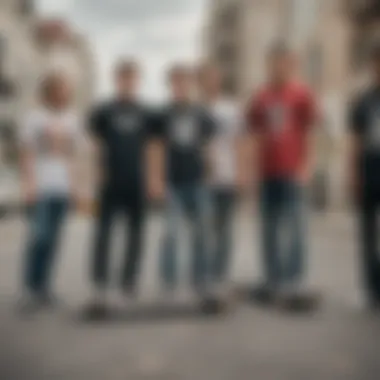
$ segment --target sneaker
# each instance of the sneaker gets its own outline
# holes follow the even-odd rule
[[[107,316],[109,307],[108,306],[107,299],[105,291],[101,290],[102,291],[98,291],[94,294],[93,298],[87,306],[86,305],[85,311],[85,315],[86,319],[93,320],[103,319]]]
[[[250,291],[249,298],[252,301],[260,305],[270,305],[274,303],[276,299],[277,295],[277,294],[276,290],[272,287],[267,285],[261,285],[255,288],[254,288]]]
[[[21,298],[17,303],[16,308],[18,313],[22,315],[30,315],[35,313],[41,310],[42,309],[42,305],[37,296],[29,294],[25,294]]]
[[[318,294],[310,291],[299,285],[289,285],[285,286],[279,291],[277,299],[277,303],[280,308],[292,312],[309,312],[315,310],[319,303],[320,299]]]

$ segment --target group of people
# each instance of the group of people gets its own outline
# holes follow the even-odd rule
[[[166,232],[160,252],[160,276],[163,289],[173,295],[178,283],[179,226],[184,219],[188,223],[191,234],[190,278],[195,294],[202,299],[223,300],[230,291],[228,270],[233,251],[232,237],[234,209],[240,190],[251,191],[258,185],[261,222],[263,281],[252,289],[251,296],[257,301],[270,303],[280,300],[280,305],[292,305],[304,292],[306,246],[305,235],[305,190],[312,175],[311,137],[318,120],[317,109],[311,90],[296,78],[297,55],[284,43],[277,43],[267,52],[268,80],[243,108],[223,93],[223,75],[216,65],[208,62],[195,68],[180,64],[172,66],[166,76],[171,98],[166,106],[153,110],[139,101],[140,68],[134,60],[123,60],[116,65],[114,73],[115,93],[112,99],[95,107],[86,121],[82,123],[73,110],[73,92],[69,79],[62,73],[48,74],[40,86],[40,106],[28,114],[20,136],[22,148],[22,178],[30,225],[24,265],[24,283],[26,304],[34,309],[50,305],[54,302],[50,281],[62,225],[70,205],[81,202],[81,175],[78,169],[78,154],[87,134],[96,153],[93,167],[96,172],[97,206],[94,243],[91,255],[91,279],[95,293],[89,307],[95,310],[105,310],[107,306],[107,292],[110,282],[110,236],[116,217],[122,213],[127,222],[125,260],[120,272],[120,289],[127,299],[135,295],[143,255],[144,221],[148,204],[152,200],[165,199]],[[353,184],[361,184],[365,267],[371,304],[380,305],[380,269],[375,242],[375,210],[380,198],[380,177],[377,173],[380,162],[380,150],[376,150],[377,132],[373,130],[380,108],[378,86],[380,82],[380,46],[372,54],[376,79],[374,89],[364,96],[353,109],[351,125],[355,135],[355,147],[352,151]],[[358,164],[363,158],[366,168]],[[281,239],[286,231],[286,243]]]

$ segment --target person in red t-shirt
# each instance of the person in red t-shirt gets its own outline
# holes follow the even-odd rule
[[[270,51],[268,58],[269,80],[258,92],[249,106],[247,117],[249,129],[255,140],[257,162],[258,166],[263,230],[263,260],[265,272],[265,283],[254,293],[259,299],[272,300],[276,299],[289,300],[298,295],[303,278],[303,263],[306,255],[303,213],[303,189],[310,179],[309,144],[310,133],[316,118],[315,104],[311,92],[306,86],[295,81],[294,77],[296,58],[294,53],[283,43],[274,46]],[[282,244],[282,235],[287,231],[287,238]]]

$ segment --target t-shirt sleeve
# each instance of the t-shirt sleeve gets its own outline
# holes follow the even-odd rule
[[[205,140],[207,140],[211,138],[215,135],[217,128],[216,122],[213,116],[207,111],[202,109],[201,113],[201,117],[202,135]]]
[[[349,108],[348,117],[348,127],[350,132],[356,135],[360,135],[363,134],[366,124],[366,114],[364,108],[363,101],[360,99],[355,99]]]
[[[164,110],[159,110],[155,109],[157,110],[150,110],[147,114],[147,129],[149,137],[156,139],[161,139],[165,137],[165,121],[166,119],[165,114],[166,114]]]
[[[90,112],[90,114],[88,118],[88,129],[90,134],[98,138],[102,138],[104,137],[104,133],[106,120],[105,115],[105,111],[104,109],[99,107]]]
[[[248,132],[256,132],[262,130],[264,126],[264,108],[262,98],[259,93],[258,95],[253,96],[247,107],[245,119],[245,123],[247,127]]]

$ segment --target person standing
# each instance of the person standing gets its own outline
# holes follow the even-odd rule
[[[111,231],[117,216],[121,215],[125,217],[128,223],[127,229],[128,243],[125,249],[125,262],[121,270],[120,286],[125,297],[134,296],[140,268],[142,249],[143,227],[146,199],[146,160],[149,134],[151,123],[151,114],[145,106],[141,104],[137,97],[140,76],[138,64],[131,60],[122,60],[115,68],[114,76],[116,91],[114,98],[96,107],[91,114],[89,123],[91,133],[94,138],[97,149],[100,155],[100,162],[96,162],[98,174],[101,180],[99,189],[98,210],[92,260],[91,277],[94,289],[94,297],[90,305],[90,310],[96,312],[106,311],[107,303],[106,295],[110,280],[109,275],[110,253],[109,247]]]
[[[177,265],[179,229],[180,223],[184,220],[188,221],[192,235],[191,282],[196,292],[203,293],[208,282],[208,238],[207,217],[209,204],[205,180],[207,173],[207,147],[214,130],[214,124],[212,120],[202,107],[194,103],[193,96],[195,81],[193,70],[184,65],[174,65],[169,73],[169,81],[172,98],[171,103],[162,111],[156,133],[161,141],[166,163],[165,178],[168,205],[167,216],[168,229],[161,257],[161,264],[160,271],[163,284],[166,290],[173,290],[177,287],[178,277]]]
[[[367,303],[372,309],[380,309],[380,263],[378,243],[377,219],[380,203],[380,43],[378,42],[372,47],[371,60],[372,83],[355,101],[349,112],[349,128],[352,141],[349,159],[349,168],[350,190],[355,203],[358,207],[360,226],[360,235],[362,270],[366,293]]]
[[[25,307],[51,306],[56,300],[51,290],[51,282],[52,272],[56,259],[61,232],[70,201],[77,200],[79,195],[76,155],[80,133],[79,119],[72,107],[73,91],[69,80],[63,73],[56,72],[47,74],[42,81],[39,89],[40,105],[28,113],[21,132],[21,177],[24,195],[28,210],[29,222],[29,237],[27,245],[24,279],[24,286],[27,294]]]
[[[296,58],[294,52],[283,42],[273,45],[268,57],[269,80],[256,95],[249,107],[248,116],[248,125],[255,141],[259,173],[263,247],[262,252],[264,271],[264,282],[253,294],[257,300],[268,301],[279,299],[286,305],[292,306],[303,294],[306,254],[306,241],[304,200],[305,190],[311,176],[311,133],[316,120],[316,107],[311,91],[304,85],[294,80]]]
[[[199,87],[203,104],[214,120],[216,129],[211,154],[211,170],[210,181],[212,204],[212,225],[214,234],[214,247],[211,262],[212,280],[218,293],[227,291],[227,274],[231,256],[234,212],[237,193],[240,188],[241,178],[241,172],[239,162],[239,153],[242,146],[243,128],[243,119],[241,111],[235,102],[223,95],[222,82],[222,75],[218,67],[209,63],[200,66],[198,72]]]

